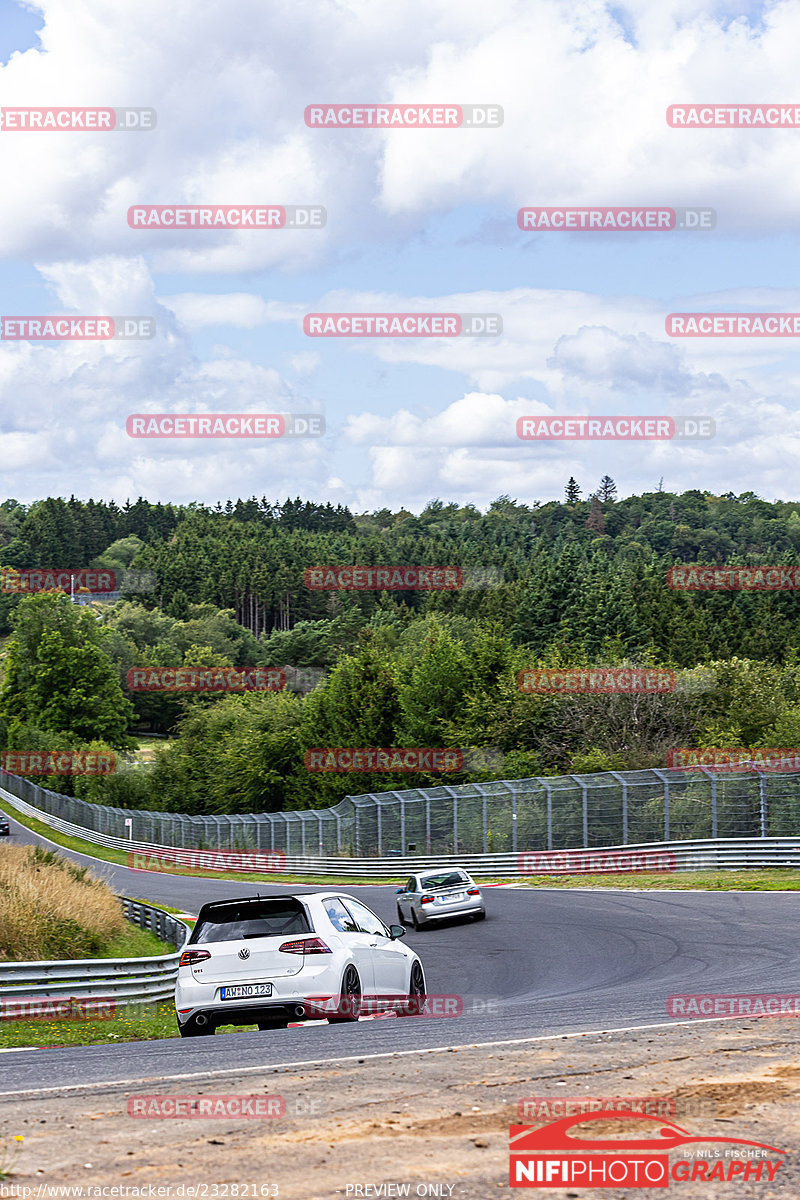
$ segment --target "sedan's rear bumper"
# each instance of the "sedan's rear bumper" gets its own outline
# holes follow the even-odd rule
[[[423,905],[415,909],[419,923],[423,924],[460,916],[473,916],[478,913],[485,912],[485,906],[482,897],[476,897],[466,901],[454,904],[437,906],[433,904]]]

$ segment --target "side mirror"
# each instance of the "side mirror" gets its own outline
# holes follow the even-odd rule
[[[397,888],[396,890],[396,894],[401,894],[406,890],[403,888]]]
[[[397,924],[393,924],[389,926],[390,936],[394,941],[406,935],[406,930],[404,926]]]

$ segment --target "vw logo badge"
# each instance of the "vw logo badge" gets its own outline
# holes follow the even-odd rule
[[[250,953],[249,948],[245,947],[239,950],[238,955],[241,959],[245,960],[250,957]]]

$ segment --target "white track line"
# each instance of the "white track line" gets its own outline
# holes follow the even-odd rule
[[[737,1020],[760,1020],[764,1018],[736,1016],[692,1019],[687,1021],[672,1021],[608,1029],[541,1035],[533,1037],[405,1050],[351,1055],[237,1068],[229,1068],[168,1075],[102,1081],[58,1087],[0,1091],[0,1098],[7,1097],[37,1096],[55,1093],[71,1093],[113,1087],[135,1088],[146,1083],[163,1083],[193,1079],[206,1079],[266,1073],[281,1070],[298,1070],[305,1067],[327,1067],[333,1064],[356,1063],[403,1056],[441,1053],[461,1050],[486,1049],[588,1037],[609,1036],[613,1034],[693,1026]]]

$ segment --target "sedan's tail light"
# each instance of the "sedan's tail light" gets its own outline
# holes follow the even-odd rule
[[[333,952],[321,938],[313,937],[311,938],[294,940],[283,943],[279,948],[280,952],[295,954],[328,954]]]
[[[481,894],[479,888],[475,887],[467,890],[467,895],[472,896],[478,896]]]
[[[191,949],[183,952],[179,961],[179,966],[187,966],[210,959],[211,955],[210,952],[203,950]]]
[[[434,901],[434,897],[430,895],[423,895],[421,898],[421,904],[429,903]]]

